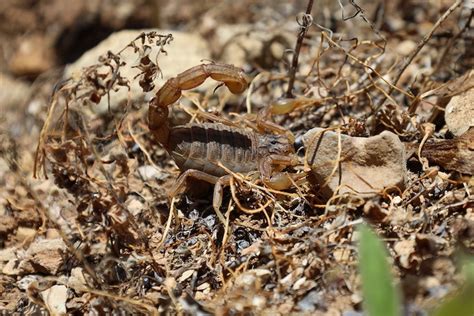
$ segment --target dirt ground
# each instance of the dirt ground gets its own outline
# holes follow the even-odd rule
[[[0,312],[7,314],[96,314],[271,315],[362,315],[362,299],[357,254],[357,225],[367,221],[387,245],[393,272],[402,289],[405,314],[424,315],[463,284],[458,263],[461,254],[474,254],[474,81],[473,8],[469,1],[440,0],[436,1],[316,1],[310,14],[304,14],[309,1],[244,0],[240,1],[142,0],[66,1],[1,0],[0,11]],[[282,191],[269,188],[256,173],[234,175],[224,192],[220,214],[213,211],[213,186],[190,178],[186,187],[171,199],[168,194],[181,174],[175,162],[157,141],[148,124],[148,103],[165,80],[181,72],[177,59],[231,63],[241,68],[251,85],[243,94],[233,95],[215,81],[184,93],[179,102],[170,106],[173,124],[219,119],[218,124],[256,127],[258,111],[282,99],[297,106],[288,114],[274,116],[274,122],[297,137],[299,162],[282,171],[300,176]],[[317,126],[333,132],[336,157],[326,156],[331,163],[326,173],[314,158],[314,139],[308,132]],[[83,65],[83,55],[116,31],[154,29],[135,39],[114,43],[115,52],[106,44],[101,57]],[[377,163],[360,162],[346,146],[362,152],[361,141],[388,131],[399,151],[385,150],[387,137],[367,152]],[[332,161],[353,177],[345,186],[330,181],[338,172]],[[293,76],[291,70],[295,54],[299,60]],[[131,55],[135,65],[125,60],[125,52]],[[365,195],[365,186],[375,191]]]

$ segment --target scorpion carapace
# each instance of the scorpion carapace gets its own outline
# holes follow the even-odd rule
[[[159,90],[151,101],[149,111],[149,127],[155,138],[168,152],[183,172],[169,195],[175,196],[185,184],[186,178],[190,176],[215,184],[213,204],[218,214],[222,199],[222,188],[229,184],[230,176],[226,169],[236,173],[246,173],[259,170],[262,181],[273,189],[286,189],[293,183],[286,174],[280,173],[285,167],[296,164],[297,159],[294,153],[293,140],[282,127],[270,122],[266,122],[261,115],[257,122],[260,130],[269,130],[275,133],[263,133],[218,123],[194,123],[180,126],[170,127],[168,120],[168,106],[180,99],[181,91],[194,88],[203,83],[208,77],[221,82],[233,93],[241,93],[246,90],[248,84],[244,73],[241,69],[227,64],[212,63],[196,66],[168,80]],[[267,110],[264,115],[272,112]]]

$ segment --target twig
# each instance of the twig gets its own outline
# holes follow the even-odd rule
[[[288,74],[289,80],[288,86],[286,94],[286,98],[295,98],[292,92],[294,84],[296,71],[298,65],[298,61],[299,55],[304,38],[309,28],[312,24],[313,20],[311,13],[314,0],[309,0],[307,8],[305,14],[300,21],[298,21],[301,27],[298,36],[293,57],[291,66],[290,66]]]
[[[9,162],[13,168],[14,165],[19,171],[18,181],[20,186],[24,187],[35,202],[37,206],[37,209],[41,216],[43,220],[51,224],[52,227],[55,228],[61,238],[66,246],[66,247],[75,258],[83,265],[84,269],[92,279],[97,286],[101,286],[101,281],[97,275],[96,272],[87,259],[82,251],[77,248],[64,231],[60,224],[56,220],[52,218],[52,214],[48,210],[49,208],[43,203],[44,201],[36,193],[27,177],[21,176],[21,174],[26,174],[22,167],[18,164],[17,160],[13,160]],[[47,223],[43,222],[42,226],[45,226]]]
[[[141,308],[149,312],[149,315],[159,315],[158,311],[156,307],[150,304],[148,304],[141,299],[141,300],[119,295],[111,294],[108,292],[94,289],[87,287],[76,287],[68,284],[68,286],[73,288],[76,291],[84,292],[111,299],[112,300],[125,302],[132,305],[137,308]]]
[[[143,144],[139,141],[137,136],[135,135],[134,134],[132,126],[130,121],[127,122],[128,131],[130,135],[130,136],[144,154],[148,162],[153,168],[159,172],[163,172],[163,169],[156,165],[151,157],[150,153],[147,150]]]
[[[449,16],[454,10],[462,4],[463,0],[457,0],[438,20],[433,26],[432,28],[424,37],[418,44],[414,51],[410,55],[405,61],[398,73],[395,80],[393,82],[393,86],[390,86],[389,90],[386,96],[384,96],[374,110],[372,114],[373,115],[377,113],[383,105],[388,97],[390,96],[401,77],[404,72],[411,63],[416,56],[431,38],[433,34],[438,28]]]
[[[172,220],[175,210],[175,203],[176,201],[174,197],[171,199],[170,206],[170,207],[168,219],[163,232],[161,241],[160,242],[156,248],[156,251],[160,249],[164,244],[166,240],[166,238],[171,226]]]
[[[432,74],[437,73],[439,70],[444,64],[444,60],[447,54],[452,47],[456,40],[459,39],[464,32],[465,31],[469,29],[470,25],[474,15],[474,10],[473,10],[467,20],[465,24],[456,35],[452,37],[444,47],[443,52],[442,50],[441,56],[436,66],[433,70]]]
[[[126,206],[124,202],[122,197],[118,194],[116,189],[114,185],[113,177],[106,169],[95,146],[93,145],[90,134],[87,128],[85,121],[81,118],[80,122],[82,125],[86,142],[91,152],[95,158],[95,162],[96,162],[99,169],[104,176],[106,181],[108,191],[111,196],[114,200],[117,205],[125,214],[130,225],[137,233],[141,242],[145,249],[151,259],[151,265],[155,272],[159,273],[161,270],[160,266],[154,257],[149,246],[148,240],[145,236],[143,232]]]
[[[368,69],[376,75],[377,75],[377,77],[388,85],[389,85],[392,90],[396,90],[410,98],[414,98],[415,97],[411,94],[406,92],[402,89],[398,87],[393,83],[390,82],[381,75],[375,68],[376,67],[371,66],[362,60],[361,60],[354,55],[349,52],[340,45],[333,40],[324,32],[322,32],[323,37],[331,44],[340,49],[350,58]],[[388,92],[386,96],[387,98],[388,96]]]
[[[231,177],[230,181],[230,185],[231,193],[233,199],[237,206],[245,213],[250,214],[254,214],[259,213],[263,211],[273,202],[272,200],[268,200],[265,204],[255,209],[249,209],[245,207],[241,204],[239,199],[237,196],[236,188],[235,183],[234,177]]]

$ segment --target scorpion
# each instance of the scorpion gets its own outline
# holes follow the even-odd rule
[[[287,167],[298,163],[294,147],[294,138],[280,126],[268,120],[268,116],[274,114],[283,114],[291,111],[294,107],[293,103],[283,101],[274,103],[260,112],[257,121],[258,131],[217,123],[190,123],[178,126],[170,126],[168,117],[169,113],[168,107],[177,101],[181,97],[182,91],[192,89],[199,86],[209,77],[226,86],[229,91],[234,94],[239,94],[247,90],[248,82],[243,70],[232,65],[212,62],[195,66],[166,81],[149,103],[148,120],[148,125],[153,137],[169,154],[182,172],[168,194],[172,197],[179,193],[185,187],[187,178],[192,177],[214,185],[212,206],[218,215],[223,197],[223,189],[230,184],[231,175],[226,169],[236,173],[249,173],[253,171],[259,171],[262,182],[267,186],[276,190],[283,190],[288,188],[293,184],[287,173],[281,172]]]

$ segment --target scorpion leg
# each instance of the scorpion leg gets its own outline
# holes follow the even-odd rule
[[[289,138],[291,142],[294,142],[295,137],[291,132],[279,125],[271,121],[271,116],[276,115],[287,114],[300,107],[314,102],[314,100],[304,97],[293,99],[282,98],[264,108],[257,114],[257,118],[256,122],[258,128],[265,131],[269,131],[278,134],[286,135]]]
[[[181,192],[185,187],[187,178],[190,177],[207,182],[214,185],[213,198],[213,207],[217,215],[222,222],[225,223],[225,219],[220,210],[222,203],[223,194],[223,190],[225,187],[230,185],[230,179],[231,175],[228,175],[220,177],[214,176],[198,170],[192,169],[188,169],[179,176],[176,182],[168,194],[170,198],[175,196]]]
[[[230,185],[230,180],[232,176],[231,175],[227,175],[219,178],[215,184],[213,194],[213,207],[215,211],[218,216],[223,214],[220,212],[220,208],[222,204],[223,193],[223,189],[228,186]],[[221,222],[223,218],[223,216],[222,215]],[[225,221],[222,222],[225,224]]]
[[[186,181],[188,177],[190,177],[207,182],[211,184],[216,184],[219,178],[219,177],[211,175],[201,171],[193,169],[188,169],[181,174],[176,181],[176,182],[171,189],[168,194],[171,198],[177,195],[183,191],[186,186]]]
[[[269,131],[278,134],[282,135],[286,135],[291,142],[294,142],[295,138],[292,132],[279,125],[275,123],[271,120],[272,115],[282,114],[286,114],[292,111],[296,106],[294,102],[284,99],[287,101],[278,101],[263,108],[257,115],[256,124],[259,129],[265,131]]]
[[[279,125],[275,123],[270,120],[271,114],[270,107],[266,107],[260,111],[257,115],[257,119],[256,122],[258,129],[265,131],[269,131],[280,135],[286,135],[290,141],[290,142],[294,142],[295,137],[294,136],[292,132]]]

